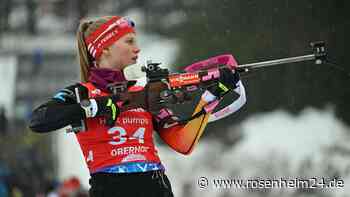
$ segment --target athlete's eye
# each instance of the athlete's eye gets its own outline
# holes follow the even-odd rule
[[[132,39],[128,39],[125,41],[129,44],[134,44],[135,42],[135,40],[131,38]]]

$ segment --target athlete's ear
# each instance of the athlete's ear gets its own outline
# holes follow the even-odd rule
[[[104,55],[106,57],[110,56],[110,53],[111,51],[109,47],[108,47],[104,49],[103,50],[101,56]]]

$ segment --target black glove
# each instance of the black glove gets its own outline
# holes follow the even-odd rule
[[[225,94],[234,89],[237,87],[236,85],[240,79],[238,72],[234,70],[232,70],[228,68],[224,68],[220,69],[220,77],[217,84],[209,89],[209,91],[217,97],[220,98],[224,96]]]
[[[86,118],[96,117],[100,116],[104,116],[106,119],[106,125],[109,126],[114,126],[116,120],[120,112],[120,110],[116,103],[118,101],[118,97],[116,96],[105,96],[101,97],[97,97],[93,99],[88,99],[81,101],[80,106],[84,109]]]

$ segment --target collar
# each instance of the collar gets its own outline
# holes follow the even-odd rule
[[[89,79],[87,79],[95,85],[95,86],[103,91],[108,92],[107,85],[108,87],[108,84],[119,82],[123,82],[127,81],[123,71],[114,70],[110,69],[100,68],[91,67],[89,73]]]

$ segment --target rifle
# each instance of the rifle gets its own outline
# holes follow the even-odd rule
[[[146,65],[142,67],[142,71],[146,73],[147,83],[144,90],[135,92],[126,92],[128,84],[111,84],[110,90],[113,94],[122,95],[122,100],[127,101],[125,106],[122,110],[128,110],[134,108],[141,107],[149,111],[153,114],[157,114],[159,110],[170,105],[184,104],[188,101],[192,101],[197,94],[196,93],[217,85],[219,79],[222,72],[226,72],[227,69],[240,73],[241,75],[255,70],[277,65],[314,60],[316,64],[322,64],[326,59],[327,52],[324,41],[310,42],[313,53],[308,55],[278,59],[254,63],[238,65],[232,55],[221,55],[199,62],[193,64],[185,68],[186,73],[169,73],[168,69],[160,68],[160,63],[153,63],[148,61]],[[220,119],[223,118],[221,114]]]
[[[147,83],[143,90],[137,91],[128,91],[128,87],[134,85],[137,81],[132,81],[110,84],[108,88],[111,93],[118,96],[123,103],[121,111],[125,111],[137,108],[142,108],[150,112],[154,115],[157,115],[161,109],[170,107],[168,105],[180,105],[193,100],[200,92],[217,85],[220,77],[221,73],[228,69],[241,74],[247,73],[255,70],[277,65],[314,60],[316,64],[322,64],[326,59],[327,52],[324,41],[310,42],[313,53],[308,55],[278,59],[248,64],[238,65],[232,55],[221,55],[199,62],[193,64],[185,68],[185,73],[169,73],[168,69],[159,67],[160,63],[155,63],[148,61],[146,65],[140,69],[146,73]],[[242,97],[239,103],[236,101],[211,114],[209,122],[215,121],[225,117],[237,111],[245,102],[245,91],[241,81],[235,91]],[[193,117],[181,119],[183,122],[195,118]]]
[[[142,67],[142,71],[146,73],[147,83],[143,90],[139,91],[127,91],[128,87],[133,85],[135,82],[131,81],[123,83],[110,84],[108,88],[112,94],[119,96],[124,102],[121,111],[124,111],[140,107],[145,109],[153,114],[157,114],[161,109],[170,105],[183,104],[189,101],[192,101],[199,91],[203,91],[216,85],[222,72],[228,69],[228,65],[220,65],[216,68],[212,68],[207,70],[201,70],[197,72],[175,73],[169,73],[168,69],[160,68],[160,63],[147,62],[147,66]]]

